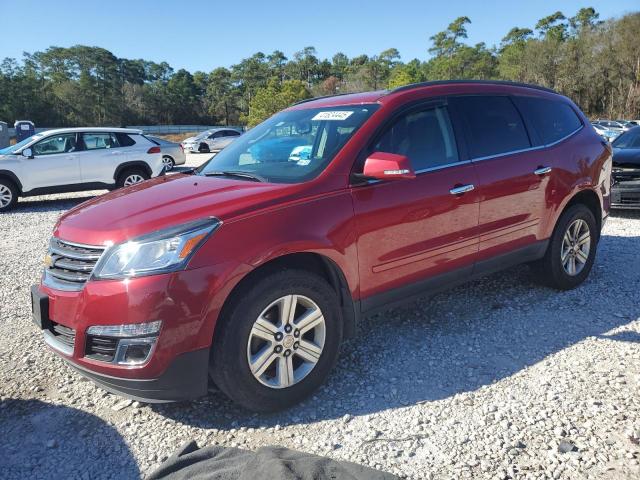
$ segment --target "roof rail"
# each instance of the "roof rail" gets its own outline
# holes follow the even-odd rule
[[[471,79],[467,80],[457,79],[455,80],[444,80],[430,81],[418,83],[415,83],[399,87],[390,91],[388,94],[424,87],[451,84],[462,84],[469,83],[476,84],[499,85],[516,86],[530,88],[544,91],[552,93],[558,93],[549,88],[537,85],[519,82],[502,80],[473,80]]]
[[[359,92],[348,92],[335,94],[316,97],[314,97],[307,99],[302,100],[292,104],[292,106],[294,105],[298,105],[317,100],[330,98],[348,95],[355,95],[365,93],[371,93],[368,91],[363,91]],[[380,95],[383,96],[384,94]]]

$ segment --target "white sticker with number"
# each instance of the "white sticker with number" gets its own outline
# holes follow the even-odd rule
[[[353,114],[353,111],[323,111],[325,112],[320,112],[313,117],[311,121],[321,121],[325,120],[334,121],[342,121],[346,119]]]

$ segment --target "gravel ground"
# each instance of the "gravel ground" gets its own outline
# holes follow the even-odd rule
[[[68,368],[46,346],[30,320],[29,286],[38,281],[48,239],[57,216],[89,195],[83,194],[40,197],[21,201],[15,211],[0,216],[0,339],[0,438],[6,449],[0,459],[0,478],[135,478],[146,474],[187,440],[196,439],[200,446],[214,444],[254,449],[264,445],[277,445],[368,465],[409,478],[581,478],[628,479],[640,477],[640,278],[640,213],[617,214],[606,224],[596,263],[588,281],[575,291],[560,293],[532,284],[527,267],[518,267],[367,319],[360,325],[360,336],[344,346],[339,364],[326,386],[304,404],[277,415],[255,415],[239,409],[217,392],[190,403],[147,406],[106,393]],[[191,164],[205,160],[199,155]]]

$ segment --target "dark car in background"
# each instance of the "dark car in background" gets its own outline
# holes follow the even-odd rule
[[[622,134],[612,143],[613,151],[613,167],[612,176],[613,180],[612,195],[612,207],[623,209],[640,209],[640,126],[631,129]]]

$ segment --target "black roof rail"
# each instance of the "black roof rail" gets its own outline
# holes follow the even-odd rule
[[[557,92],[549,88],[533,84],[512,81],[500,80],[483,80],[471,79],[467,80],[459,79],[454,80],[446,80],[428,81],[419,83],[415,83],[399,87],[387,93],[390,94],[423,87],[452,84],[461,84],[470,83],[475,84],[498,85],[514,86],[530,88],[557,94]]]
[[[348,92],[335,94],[316,97],[311,98],[302,100],[292,104],[292,106],[294,105],[298,105],[317,100],[330,98],[348,95],[355,95],[363,93],[371,93],[371,91],[363,91],[361,92]],[[386,94],[384,90],[380,92],[382,97]]]

